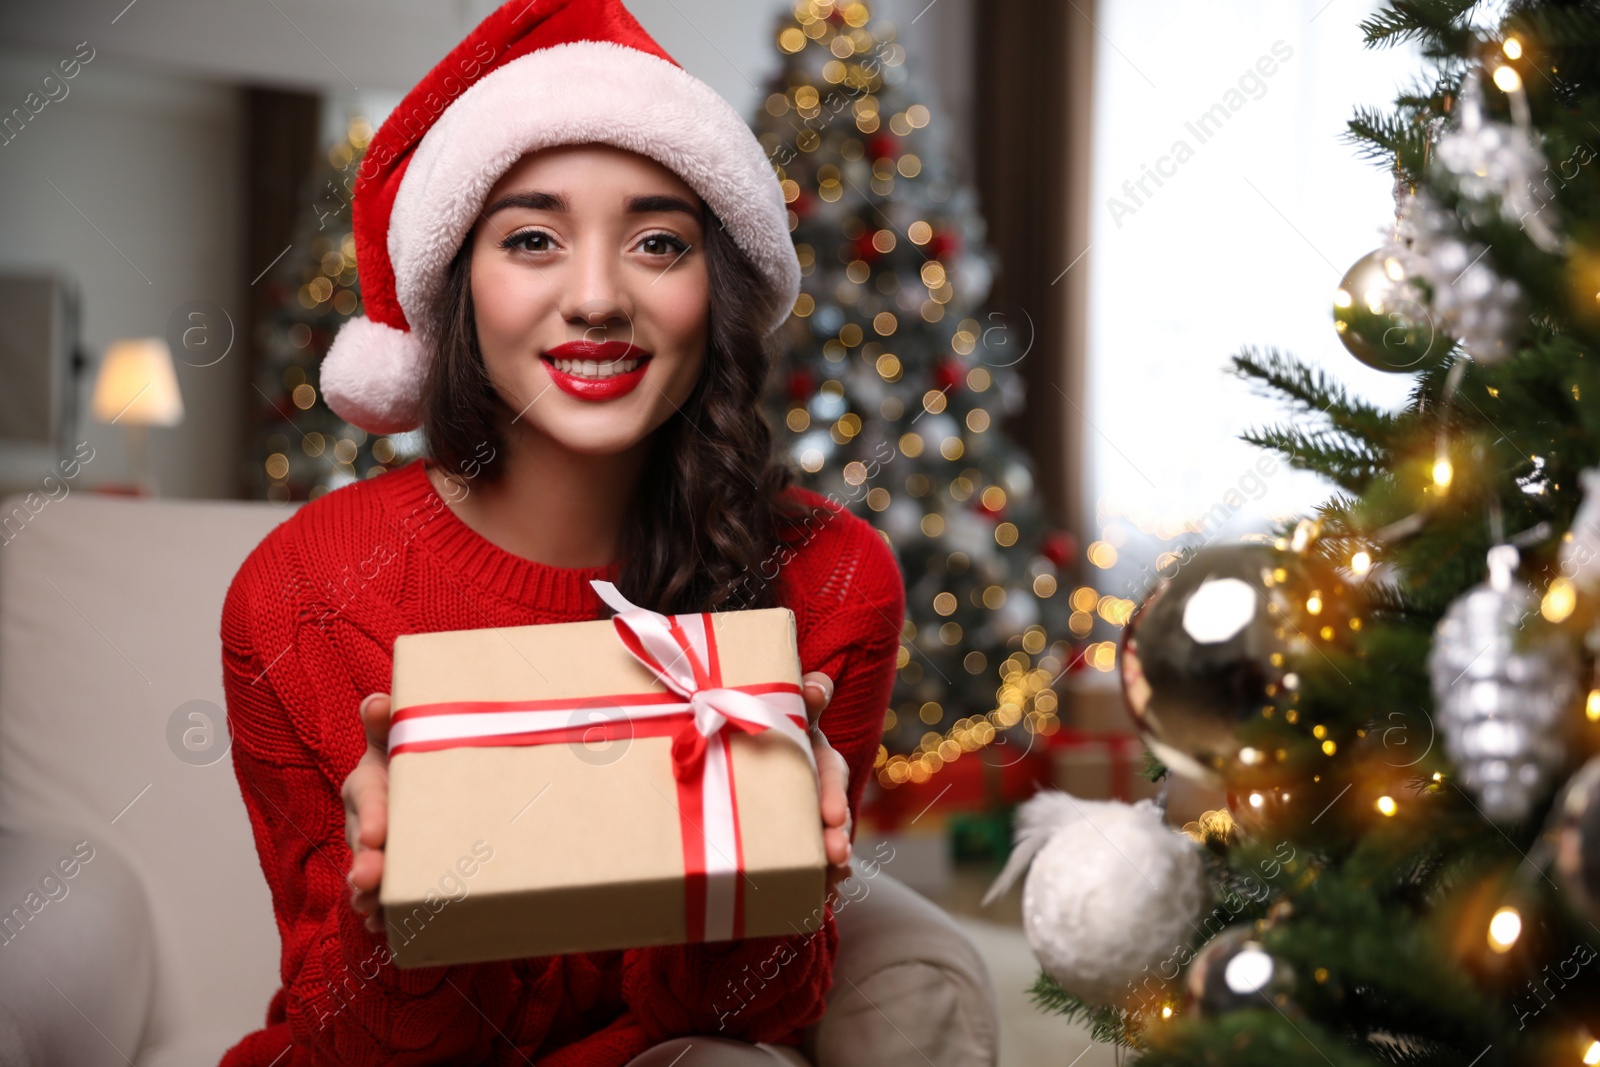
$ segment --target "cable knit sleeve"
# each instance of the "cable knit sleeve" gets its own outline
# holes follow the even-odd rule
[[[624,993],[648,1033],[657,1038],[695,1033],[774,1043],[794,1043],[800,1030],[823,1017],[839,938],[831,907],[825,906],[821,926],[805,934],[728,942],[640,949],[625,953]],[[818,544],[832,570],[826,581],[817,581],[805,566],[793,587],[806,589],[814,599],[799,605],[801,670],[826,672],[835,681],[834,695],[818,724],[831,743],[844,755],[850,771],[847,795],[853,817],[873,766],[894,679],[904,608],[904,585],[895,557],[880,535],[863,521],[840,517],[842,527],[832,547]]]
[[[339,789],[343,772],[329,764],[354,763],[348,729],[333,729],[330,707],[355,718],[358,699],[349,671],[322,647],[316,625],[273,625],[295,610],[285,611],[283,583],[247,562],[227,594],[222,620],[224,684],[234,766],[281,931],[283,994],[274,1000],[263,1034],[297,1049],[292,1064],[388,1065],[485,1062],[496,1034],[490,1019],[505,1021],[514,1009],[518,985],[508,964],[401,970],[391,962],[385,937],[368,931],[350,903],[347,875],[351,862]],[[339,758],[329,757],[327,734],[340,737]],[[270,616],[256,613],[265,603],[273,603]]]
[[[824,672],[835,681],[834,695],[818,723],[831,744],[844,756],[850,771],[847,792],[852,820],[852,839],[864,789],[872,773],[895,678],[905,610],[904,582],[895,555],[880,533],[857,519],[848,550],[837,560],[824,588],[837,595],[818,607],[818,615],[801,641],[802,670]]]

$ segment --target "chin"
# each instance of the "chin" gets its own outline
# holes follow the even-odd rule
[[[586,456],[607,456],[625,452],[637,446],[650,434],[644,427],[619,426],[615,417],[607,419],[603,412],[597,412],[600,418],[568,420],[558,418],[536,425],[537,429],[566,451]]]

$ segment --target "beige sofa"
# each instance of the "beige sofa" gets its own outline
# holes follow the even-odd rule
[[[287,512],[268,504],[131,500],[76,492],[59,500],[19,493],[0,502],[0,1067],[131,1065],[139,1067],[214,1067],[227,1047],[261,1024],[278,980],[278,934],[230,758],[221,684],[219,621],[224,592],[242,559]],[[837,910],[843,947],[827,1014],[810,1035],[809,1052],[823,1067],[996,1064],[999,1025],[994,988],[980,957],[949,916],[890,876],[892,860],[870,875],[858,870],[848,903]]]

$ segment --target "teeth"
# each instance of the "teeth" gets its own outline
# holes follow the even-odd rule
[[[641,364],[642,359],[633,359],[600,363],[590,360],[556,359],[551,361],[556,368],[567,374],[590,378],[604,378],[633,371]]]

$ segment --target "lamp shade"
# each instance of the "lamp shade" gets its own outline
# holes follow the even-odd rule
[[[161,337],[117,340],[107,349],[98,373],[91,405],[92,415],[101,422],[124,424],[174,426],[183,419],[183,406],[175,376],[171,351]]]

